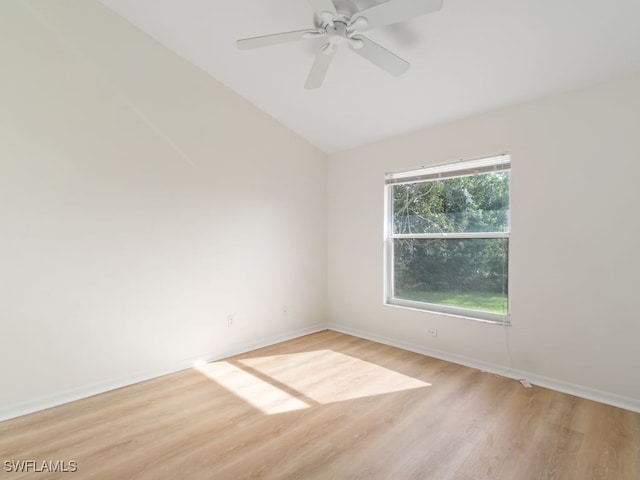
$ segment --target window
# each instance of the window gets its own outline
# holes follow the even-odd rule
[[[510,221],[509,212],[510,158],[505,155],[386,174],[386,303],[500,323],[509,324],[508,296],[508,260]]]

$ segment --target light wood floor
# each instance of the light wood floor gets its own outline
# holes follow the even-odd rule
[[[157,479],[223,479],[266,478],[289,479],[402,479],[467,480],[495,479],[514,480],[543,479],[572,480],[609,479],[640,480],[640,414],[536,387],[525,389],[516,381],[330,331],[325,331],[183,372],[142,383],[30,415],[0,423],[0,460],[77,461],[77,473],[54,474],[5,472],[0,464],[0,478]]]

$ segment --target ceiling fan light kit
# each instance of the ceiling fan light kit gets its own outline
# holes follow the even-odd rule
[[[347,44],[351,50],[393,76],[398,76],[406,72],[411,64],[360,33],[378,27],[397,23],[440,10],[443,0],[389,0],[355,12],[340,0],[308,0],[320,26],[314,28],[241,39],[236,42],[238,49],[252,49],[296,41],[322,38],[327,39],[319,49],[305,84],[305,89],[315,89],[321,87],[337,48],[340,44]]]

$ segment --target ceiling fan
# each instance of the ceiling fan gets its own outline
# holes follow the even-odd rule
[[[409,63],[360,33],[367,30],[400,22],[437,11],[442,8],[442,0],[388,0],[358,11],[350,0],[307,0],[315,14],[315,28],[280,33],[237,40],[236,44],[239,49],[250,49],[307,39],[326,38],[318,53],[305,83],[305,89],[316,89],[322,85],[338,45],[346,43],[353,51],[393,76],[398,76],[406,72],[410,65]]]

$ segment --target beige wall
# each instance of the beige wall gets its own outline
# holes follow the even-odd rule
[[[38,2],[0,1],[0,257],[0,417],[13,415],[184,366],[195,359],[221,354],[319,327],[326,321],[326,156],[201,71],[150,39],[95,0],[50,0]],[[227,327],[227,315],[234,314],[234,327]]]
[[[635,76],[487,114],[329,156],[329,323],[333,327],[375,337],[398,344],[499,371],[509,368],[506,338],[510,344],[512,375],[527,374],[561,388],[580,387],[581,393],[600,393],[640,409],[640,356],[638,352],[640,325],[637,302],[640,280],[638,208],[640,204],[640,76]],[[505,327],[383,305],[383,178],[385,172],[506,152],[512,153],[512,234],[510,246],[510,284],[512,327]],[[425,335],[426,328],[438,328],[439,335],[435,338]]]

